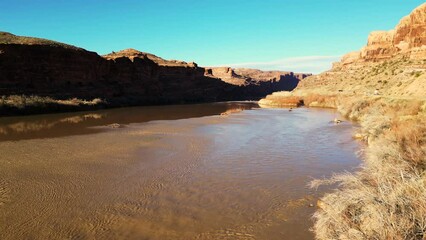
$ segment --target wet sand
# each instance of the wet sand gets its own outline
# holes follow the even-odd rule
[[[352,171],[359,163],[355,153],[359,146],[350,138],[354,127],[348,122],[339,125],[329,124],[336,114],[332,111],[301,108],[290,112],[284,109],[254,109],[226,114],[170,120],[142,121],[113,121],[126,125],[122,128],[113,129],[104,126],[106,122],[90,125],[90,132],[61,135],[56,137],[13,137],[14,141],[6,140],[0,142],[0,239],[272,239],[314,239],[308,228],[312,225],[310,217],[314,210],[310,205],[328,189],[311,190],[305,187],[312,178],[330,176],[333,172]],[[208,103],[199,109],[212,107]]]

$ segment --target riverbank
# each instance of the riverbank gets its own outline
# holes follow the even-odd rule
[[[94,110],[105,108],[108,107],[108,103],[103,100],[98,98],[91,100],[86,100],[74,98],[63,100],[56,99],[49,97],[17,95],[12,95],[8,96],[0,96],[0,117],[4,116],[28,115],[54,113],[83,111]]]
[[[59,99],[47,96],[27,95],[10,95],[6,96],[0,96],[0,117],[9,116],[19,116],[32,115],[77,112],[100,110],[105,109],[120,108],[144,106],[178,105],[186,105],[203,103],[218,102],[213,100],[198,99],[179,100],[161,97],[151,98],[130,96],[110,99],[106,100],[104,99],[96,98],[89,100],[77,98]]]
[[[59,99],[54,97],[33,95],[6,95],[0,96],[0,117],[13,116],[19,116],[47,114],[90,111],[106,109],[148,106],[181,105],[187,105],[209,103],[234,102],[242,101],[243,102],[254,102],[260,99],[262,97],[253,97],[253,100],[249,97],[238,97],[234,99],[230,97],[234,101],[228,101],[221,99],[192,99],[194,98],[181,99],[166,97],[152,97],[152,98],[141,96],[125,96],[106,99],[96,98],[92,98],[88,100],[74,97],[70,98],[63,98]]]
[[[311,183],[311,187],[317,187],[323,184],[339,184],[339,188],[325,195],[318,203],[318,209],[314,215],[315,221],[314,230],[317,239],[424,239],[426,230],[426,104],[424,99],[407,99],[377,96],[337,95],[323,95],[300,91],[292,93],[276,93],[258,102],[262,106],[296,106],[294,102],[310,107],[327,107],[336,108],[346,118],[360,122],[361,130],[354,135],[366,142],[367,146],[363,153],[364,163],[359,172],[339,174],[330,179],[316,180]]]

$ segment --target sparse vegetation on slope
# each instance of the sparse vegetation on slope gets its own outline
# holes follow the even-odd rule
[[[106,102],[102,100],[97,98],[90,101],[74,98],[73,99],[61,100],[54,99],[50,97],[31,96],[19,95],[13,95],[9,96],[0,96],[0,115],[31,114],[43,113],[50,112],[61,112],[93,109],[102,107]]]
[[[7,32],[0,32],[0,44],[12,44],[33,45],[43,45],[56,46],[71,49],[77,50],[81,50],[83,49],[74,46],[54,41],[50,40],[32,37],[18,36],[15,35]]]
[[[426,91],[426,62],[419,60],[410,60],[402,58],[396,58],[390,60],[379,62],[368,62],[356,63],[349,65],[336,66],[331,70],[321,74],[304,79],[299,85],[299,89],[307,90],[321,94],[337,93],[339,89],[345,94],[372,95],[376,89],[382,94],[389,96],[402,97],[422,97]]]
[[[280,107],[298,107],[303,105],[303,98],[300,96],[291,94],[290,92],[276,92],[259,101],[259,105],[263,106]]]

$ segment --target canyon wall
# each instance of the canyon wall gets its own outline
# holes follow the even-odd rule
[[[290,91],[297,87],[300,81],[312,74],[307,74],[279,71],[263,71],[255,69],[236,68],[236,69],[228,67],[214,67],[205,69],[205,76],[217,78],[227,83],[238,86],[239,91],[241,95],[254,96],[265,96],[276,91]]]
[[[190,63],[174,60],[166,60],[151,54],[129,49],[100,56],[96,53],[73,46],[42,39],[16,36],[12,34],[2,32],[0,36],[0,95],[27,95],[50,96],[58,99],[75,98],[91,99],[96,98],[106,99],[110,104],[117,105],[163,104],[172,103],[222,101],[231,100],[255,100],[275,91],[294,89],[299,81],[304,75],[295,75],[291,73],[286,73],[282,76],[276,73],[272,79],[265,75],[261,78],[252,78],[244,77],[244,84],[228,81],[222,76],[212,74],[211,70],[200,67],[195,63]]]
[[[331,94],[341,93],[346,94],[358,94],[369,95],[379,92],[379,94],[388,96],[421,97],[426,97],[426,2],[415,9],[407,16],[402,18],[393,30],[387,31],[375,31],[370,34],[366,46],[359,51],[352,52],[343,56],[340,62],[334,63],[332,69],[321,74],[304,79],[298,87],[296,91],[311,91],[322,94],[326,93]]]
[[[401,56],[414,60],[422,59],[426,58],[426,2],[411,12],[408,16],[402,18],[395,28],[389,31],[375,31],[370,34],[368,38],[367,45],[359,51],[350,53],[344,56],[341,63],[344,64],[349,64],[358,61],[377,61],[389,59],[396,57]]]

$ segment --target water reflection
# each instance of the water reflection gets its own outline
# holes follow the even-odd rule
[[[312,178],[330,177],[333,172],[349,171],[359,164],[355,152],[359,146],[351,138],[352,126],[349,121],[338,125],[328,123],[334,116],[334,112],[303,108],[291,111],[280,109],[257,109],[228,115],[134,124],[118,129],[97,134],[71,136],[60,138],[0,142],[0,239],[150,239],[154,240],[173,239],[182,240],[253,239],[264,240],[301,239],[314,239],[309,229],[313,225],[309,218],[316,208],[310,207],[324,191],[313,191],[305,187]],[[223,113],[232,108],[239,112],[243,106],[223,104],[125,109],[91,113],[72,114],[57,116],[34,116],[41,122],[47,123],[58,122],[49,128],[25,133],[12,132],[12,136],[32,136],[69,130],[68,134],[74,134],[85,126],[102,125],[113,122],[124,123],[146,120],[198,116]],[[21,119],[10,124],[29,123]],[[16,129],[34,129],[30,127],[20,127]],[[49,122],[46,118],[56,119]]]
[[[156,120],[172,120],[199,117],[215,115],[227,115],[258,107],[257,103],[253,102],[226,102],[220,103],[185,105],[136,107],[104,110],[91,112],[56,114],[42,115],[19,117],[10,117],[0,118],[0,141],[14,141],[28,139],[62,137],[67,136],[98,133],[105,130],[100,128],[92,128],[98,126],[107,126],[113,124],[117,124],[124,125],[132,123],[138,123]]]
[[[93,114],[89,114],[79,115],[68,117],[56,119],[39,119],[41,120],[31,118],[27,119],[23,119],[21,120],[17,119],[11,123],[0,126],[0,134],[7,135],[14,134],[27,133],[45,130],[50,129],[54,127],[59,124],[75,124],[92,119],[100,119],[105,118],[106,114]]]

